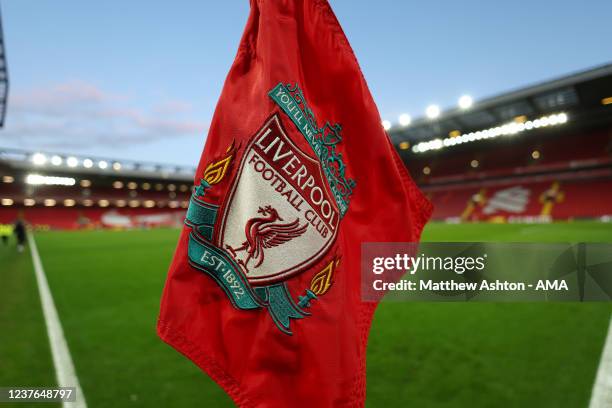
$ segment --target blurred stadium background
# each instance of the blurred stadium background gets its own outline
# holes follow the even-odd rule
[[[385,123],[393,140],[414,177],[435,205],[434,219],[450,222],[473,221],[514,222],[549,222],[555,220],[569,220],[590,219],[608,222],[612,213],[611,155],[612,147],[612,65],[605,65],[473,103],[469,96],[462,97],[456,109],[440,113],[438,107],[430,106],[427,111],[428,116],[409,123],[406,117],[400,117],[401,124],[391,127],[390,123]]]
[[[162,286],[191,192],[194,168],[130,161],[119,158],[74,155],[69,152],[26,151],[0,148],[0,224],[10,225],[23,218],[33,232],[85,396],[91,407],[137,407],[232,406],[230,401],[217,386],[189,362],[157,339],[154,328]],[[605,65],[482,100],[461,97],[459,107],[445,111],[430,105],[426,117],[413,119],[403,114],[397,123],[383,123],[410,172],[435,206],[434,219],[423,234],[426,241],[443,241],[612,242],[612,65]],[[609,304],[409,304],[385,303],[378,310],[372,332],[368,357],[368,406],[461,407],[587,407],[611,316]],[[53,386],[57,382],[30,256],[16,252],[12,236],[8,246],[0,245],[0,386]],[[0,124],[4,119],[9,84],[4,52],[0,46]]]
[[[594,220],[604,222],[612,221],[612,65],[606,65],[476,102],[466,95],[460,101],[462,106],[443,112],[433,105],[428,108],[428,116],[413,121],[403,115],[397,125],[384,124],[413,176],[435,206],[434,220],[453,223],[469,221],[543,223],[559,220]],[[33,152],[11,149],[0,149],[0,165],[2,188],[0,222],[8,223],[20,216],[36,229],[73,229],[124,228],[150,226],[179,226],[189,198],[194,169],[108,158],[74,156],[63,152]]]

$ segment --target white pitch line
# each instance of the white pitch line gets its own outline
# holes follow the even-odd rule
[[[67,344],[50,289],[46,277],[33,235],[29,232],[28,237],[28,241],[32,258],[44,316],[53,360],[55,368],[57,382],[59,387],[76,387],[76,402],[63,402],[62,406],[66,408],[87,408],[87,406],[74,366]]]
[[[602,353],[597,373],[590,400],[589,408],[607,408],[612,407],[612,322],[611,320],[606,340]]]

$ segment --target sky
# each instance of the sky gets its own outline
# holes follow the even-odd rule
[[[108,0],[95,2],[78,0],[0,0],[10,83],[7,118],[4,129],[0,130],[0,146],[54,152],[159,162],[189,166],[196,165],[205,142],[208,127],[225,78],[233,60],[248,14],[249,0],[210,1]],[[417,2],[406,0],[329,0],[355,52],[383,119],[395,122],[402,112],[419,118],[427,105],[434,103],[446,108],[454,106],[461,95],[470,94],[475,100],[606,63],[612,62],[612,23],[612,1],[518,0],[510,2],[479,0]]]

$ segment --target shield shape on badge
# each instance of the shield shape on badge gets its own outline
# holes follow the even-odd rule
[[[304,153],[288,136],[281,123],[279,116],[275,112],[256,133],[245,148],[237,174],[223,206],[221,222],[217,242],[237,263],[251,285],[267,285],[285,280],[308,269],[324,255],[336,237],[340,218],[340,214],[318,160]]]

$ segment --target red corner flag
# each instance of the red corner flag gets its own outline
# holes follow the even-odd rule
[[[432,208],[411,179],[381,126],[380,116],[348,42],[326,0],[251,0],[250,16],[237,55],[224,86],[197,171],[194,190],[163,295],[158,326],[159,336],[206,371],[240,407],[336,407],[363,406],[365,398],[365,366],[367,337],[375,305],[360,300],[360,243],[380,241],[417,241]]]

